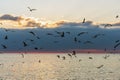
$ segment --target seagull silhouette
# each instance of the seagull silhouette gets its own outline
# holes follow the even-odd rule
[[[7,40],[8,38],[7,34],[4,39]]]
[[[82,23],[85,23],[85,18],[84,18]]]
[[[72,51],[72,56],[73,54],[76,58],[77,56],[76,55],[76,51]]]
[[[38,48],[36,47],[33,49],[38,50]]]
[[[111,25],[113,24],[106,24],[105,23],[104,28],[109,27],[113,26]]]
[[[28,8],[30,12],[37,10],[38,9],[31,9],[30,7],[26,7]]]
[[[72,59],[72,55],[70,54],[67,55],[70,56]]]
[[[40,63],[41,63],[41,60],[37,61]]]
[[[115,43],[118,43],[120,40],[116,40]]]
[[[2,44],[1,45],[5,50],[7,47],[7,46]]]
[[[58,58],[60,58],[60,55],[57,55]]]
[[[104,65],[99,65],[101,66],[95,67],[98,69],[102,68]]]
[[[62,57],[64,61],[66,58],[65,56]]]
[[[34,37],[35,35],[36,34],[32,31],[28,32],[31,33]]]
[[[105,35],[103,34],[97,34],[92,37],[93,38],[97,38],[97,37],[102,35],[103,36]]]
[[[116,18],[119,18],[119,15],[116,15]]]
[[[120,44],[120,43],[119,43],[115,45],[114,48],[115,50]]]
[[[63,31],[61,34],[61,37],[64,37],[65,35],[65,33]]]
[[[23,43],[24,47],[28,46],[26,42],[23,41]]]
[[[79,32],[77,36],[79,36],[85,34],[85,33],[88,34],[88,32],[80,32],[80,34]]]
[[[77,38],[75,36],[74,38],[74,42],[77,42]]]

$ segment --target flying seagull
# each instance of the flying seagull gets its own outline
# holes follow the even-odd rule
[[[5,50],[7,47],[7,46],[2,44],[1,45]]]
[[[99,65],[101,66],[95,67],[98,69],[102,68],[104,65]]]
[[[75,55],[73,56],[78,57],[76,55],[76,51],[71,51],[73,52],[72,55]]]
[[[85,23],[85,18],[84,18],[82,23]]]
[[[26,7],[28,8],[30,12],[37,10],[38,9],[31,9],[30,7]]]
[[[57,55],[58,58],[60,58],[60,55]]]
[[[31,31],[28,33],[30,33],[35,36],[35,33]]]
[[[7,34],[4,39],[7,40],[8,38]]]
[[[119,18],[119,15],[116,15],[116,18]]]
[[[75,42],[77,42],[77,38],[75,36],[74,41]]]
[[[115,45],[114,48],[115,50],[120,44],[120,43],[119,43]]]
[[[118,43],[120,40],[116,40],[115,43]]]
[[[76,36],[79,36],[86,33],[87,34],[89,33],[87,32],[81,32]]]
[[[106,24],[105,23],[104,28],[109,27],[113,26],[111,25],[113,24]]]
[[[102,35],[103,36],[105,35],[103,34],[97,34],[92,37],[93,38],[97,38],[97,37]]]
[[[24,48],[25,47],[27,46],[27,43],[23,41]]]

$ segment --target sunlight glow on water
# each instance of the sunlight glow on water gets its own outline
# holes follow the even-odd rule
[[[72,56],[72,58],[66,54],[24,54],[24,56],[23,58],[21,54],[0,54],[0,80],[119,80],[120,78],[120,55],[118,54],[79,54],[75,55],[78,57]],[[62,56],[65,56],[65,60],[63,60]],[[57,57],[57,55],[60,55],[60,58]],[[108,56],[106,59],[105,56]]]

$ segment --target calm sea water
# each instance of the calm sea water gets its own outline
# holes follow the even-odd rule
[[[76,54],[76,58],[73,54],[72,57],[68,56],[68,54],[23,54],[24,55],[18,54],[0,54],[0,80],[120,80],[120,55],[118,54]],[[59,59],[57,56],[58,55],[61,57]]]

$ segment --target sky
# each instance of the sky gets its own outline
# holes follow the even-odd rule
[[[120,32],[120,16],[119,18],[120,12],[120,4],[119,6],[120,0],[10,0],[1,0],[0,3],[0,36],[0,51],[11,52],[19,52],[23,51],[34,52],[47,52],[51,51],[56,52],[62,52],[75,50],[81,52],[85,52],[83,51],[90,52],[88,51],[95,52],[103,52],[107,50],[108,52],[117,51],[115,52],[120,52],[120,40],[119,36]],[[28,8],[29,7],[37,10],[35,10],[31,12]],[[84,18],[86,20],[83,22]],[[118,16],[117,18],[115,17]]]
[[[87,18],[85,19],[89,20],[93,21],[97,23],[108,22],[112,22],[117,21],[114,19],[116,15],[119,15],[120,11],[120,4],[119,6],[120,0],[11,0],[1,0],[0,3],[0,9],[1,13],[0,14],[11,14],[21,16],[23,15],[29,17],[33,17],[41,19],[48,21],[66,20],[73,21],[82,21],[83,18]],[[38,9],[32,13],[30,13],[27,7],[29,7],[28,6],[32,8]]]

